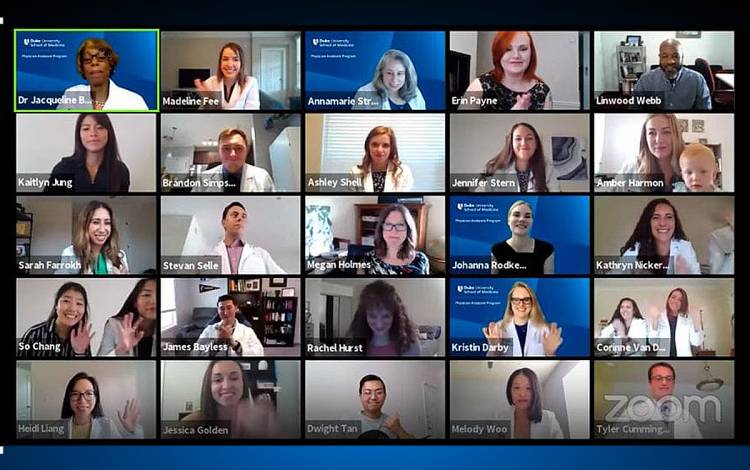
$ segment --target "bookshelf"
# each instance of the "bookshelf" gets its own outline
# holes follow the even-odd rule
[[[383,203],[374,203],[370,204],[355,204],[356,210],[356,229],[357,243],[363,245],[374,246],[374,236],[378,218],[382,209],[393,204]],[[406,203],[404,205],[410,212],[415,222],[417,230],[417,239],[416,250],[421,251],[425,251],[426,239],[428,210],[429,206],[425,203]]]
[[[616,49],[616,54],[618,69],[618,80],[620,91],[626,94],[630,94],[638,79],[641,74],[647,71],[646,46],[619,45]]]

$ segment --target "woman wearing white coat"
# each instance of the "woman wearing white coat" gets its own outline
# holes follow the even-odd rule
[[[224,237],[214,248],[211,255],[221,257],[221,274],[287,274],[284,270],[276,263],[265,249],[246,243],[243,238],[247,223],[247,212],[242,204],[236,201],[223,208],[222,225],[224,229]]]
[[[635,300],[625,297],[620,300],[608,324],[603,328],[598,337],[598,343],[604,343],[610,340],[616,344],[624,345],[622,351],[613,351],[612,355],[619,356],[642,356],[646,347],[647,335],[647,322],[643,317]]]
[[[414,183],[412,173],[409,167],[400,161],[395,133],[392,128],[385,126],[377,126],[369,132],[364,144],[365,153],[361,164],[353,166],[350,170],[350,178],[355,179],[358,183],[355,189],[366,192],[404,192],[411,191]]]
[[[66,421],[66,438],[72,439],[105,438],[143,438],[143,430],[139,423],[140,419],[140,410],[135,399],[127,400],[123,410],[117,410],[119,424],[112,419],[103,415],[102,401],[98,384],[95,378],[84,372],[79,372],[72,377],[67,384],[62,406],[61,418]]]
[[[692,347],[702,345],[704,334],[701,324],[701,311],[690,310],[686,291],[681,288],[675,288],[668,294],[665,310],[649,319],[648,326],[648,334],[649,342],[658,347],[656,356],[687,357],[692,357]]]
[[[493,188],[483,185],[478,188],[477,192],[501,191],[516,192],[559,192],[560,188],[556,173],[552,164],[545,158],[540,137],[535,128],[529,124],[521,122],[512,126],[510,133],[506,135],[505,144],[498,154],[486,163],[484,172],[480,175],[485,179],[492,178],[513,182],[513,186]]]
[[[678,274],[701,274],[701,269],[695,252],[683,229],[676,209],[668,199],[658,198],[649,202],[643,211],[632,234],[621,249],[621,254],[624,263],[633,267],[632,269],[625,269],[616,273],[646,273],[667,275]],[[636,266],[636,261],[647,264],[642,268]]]
[[[553,411],[543,409],[542,405],[541,388],[536,374],[530,368],[522,368],[513,372],[509,377],[506,388],[506,397],[512,408],[510,428],[510,437],[514,439],[531,439],[535,438],[550,439],[563,439],[564,435]]]
[[[230,42],[221,47],[216,74],[204,81],[196,79],[194,83],[197,90],[207,96],[214,98],[214,93],[220,93],[220,109],[235,110],[260,110],[260,102],[258,81],[253,77],[244,73],[244,56],[241,45]]]
[[[526,283],[519,281],[514,283],[508,294],[507,304],[503,320],[496,322],[491,322],[482,330],[489,345],[488,356],[555,356],[557,350],[562,342],[562,328],[558,328],[555,323],[548,324],[534,292]]]
[[[352,109],[387,110],[425,110],[427,105],[417,85],[417,73],[408,55],[402,51],[395,49],[390,49],[384,53],[377,65],[373,80],[359,88],[355,94]]]

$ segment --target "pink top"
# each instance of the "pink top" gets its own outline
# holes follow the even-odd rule
[[[386,345],[381,346],[368,345],[367,352],[367,356],[399,356],[396,344],[392,342]]]
[[[238,274],[238,270],[239,262],[241,257],[244,244],[242,240],[238,239],[231,245],[226,247],[230,265],[231,274]]]

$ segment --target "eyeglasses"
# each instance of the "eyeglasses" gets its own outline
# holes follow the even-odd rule
[[[384,231],[391,231],[395,228],[396,231],[400,232],[404,232],[407,228],[406,224],[402,223],[393,224],[389,223],[384,223],[382,226]]]
[[[526,297],[522,298],[512,297],[510,302],[514,305],[519,305],[522,303],[525,305],[529,305],[533,302],[531,297]]]
[[[92,401],[95,397],[95,392],[91,390],[87,390],[89,391],[81,392],[76,392],[76,391],[69,393],[69,397],[72,401],[76,402],[83,398],[87,401]]]
[[[652,380],[654,381],[661,382],[665,382],[670,383],[674,382],[674,377],[672,376],[667,376],[655,375],[657,376],[652,376]]]
[[[99,62],[105,62],[109,60],[109,54],[105,53],[98,53],[100,54],[90,55],[87,54],[82,56],[82,63],[86,65],[91,65],[95,58]]]

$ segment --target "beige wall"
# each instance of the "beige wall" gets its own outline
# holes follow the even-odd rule
[[[321,166],[322,140],[323,120],[324,114],[306,114],[305,131],[305,174],[319,174]]]
[[[620,250],[632,233],[643,209],[655,196],[637,196],[633,197],[613,196],[597,196],[594,201],[595,241],[595,256],[620,256]],[[708,264],[708,249],[709,235],[712,231],[725,226],[724,215],[734,204],[734,198],[730,196],[708,197],[704,196],[688,196],[674,197],[668,198],[676,208],[686,234],[695,249],[700,264]]]
[[[729,355],[734,343],[731,337],[731,317],[733,313],[734,283],[732,279],[692,279],[688,278],[674,279],[650,279],[596,279],[594,298],[594,337],[599,336],[601,320],[609,321],[621,298],[629,297],[634,299],[645,318],[653,310],[660,312],[664,311],[667,296],[672,289],[680,287],[687,291],[690,311],[702,311],[705,336],[705,348],[717,351],[717,355]]]

